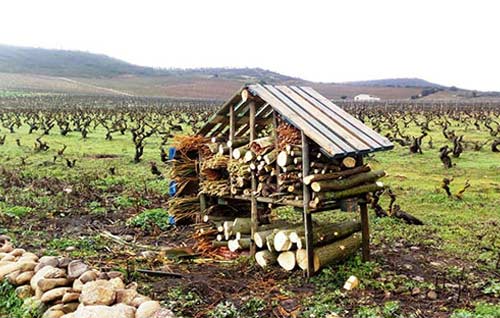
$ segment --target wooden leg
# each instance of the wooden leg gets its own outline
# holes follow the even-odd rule
[[[253,237],[257,230],[258,222],[257,206],[257,202],[255,198],[252,198],[251,203],[251,236],[253,239]],[[250,250],[251,255],[255,255],[256,251],[256,245],[252,238],[251,243]]]
[[[197,223],[201,223],[202,220],[201,219],[205,210],[207,209],[207,203],[206,196],[205,194],[201,194],[200,197],[200,213],[197,215],[196,220]]]
[[[364,200],[359,202],[360,208],[361,221],[362,233],[362,257],[363,261],[369,261],[370,259],[370,250],[369,225],[369,221],[368,210],[366,200],[365,202]]]
[[[303,219],[305,230],[305,235],[307,259],[307,277],[311,277],[314,273],[313,254],[314,254],[313,237],[313,233],[312,216],[309,210],[310,192],[307,186],[303,182]],[[309,144],[306,135],[302,132],[302,153],[303,177],[309,175]]]

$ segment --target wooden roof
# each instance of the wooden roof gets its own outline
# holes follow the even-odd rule
[[[216,112],[205,126],[201,128],[198,134],[211,137],[227,133],[229,129],[229,107],[233,104],[236,118],[236,136],[244,136],[249,130],[247,117],[249,100],[243,100],[241,93],[245,88],[254,96],[251,100],[255,101],[257,109],[256,114],[256,129],[262,128],[272,120],[273,110],[280,114],[283,118],[302,131],[313,141],[317,143],[327,155],[333,157],[357,154],[363,154],[372,152],[392,149],[393,145],[388,139],[380,135],[317,92],[309,87],[263,85],[256,84],[245,86],[239,91]]]

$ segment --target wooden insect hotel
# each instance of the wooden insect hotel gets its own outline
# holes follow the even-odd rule
[[[372,171],[370,167],[363,163],[363,156],[372,152],[392,149],[393,145],[386,139],[309,87],[261,85],[246,85],[220,108],[197,133],[198,143],[189,159],[196,168],[189,178],[197,189],[196,195],[183,200],[199,200],[197,215],[192,217],[202,224],[211,223],[213,228],[201,225],[201,232],[212,234],[213,246],[227,246],[229,250],[248,249],[262,267],[278,262],[285,269],[290,270],[298,266],[310,276],[325,265],[342,260],[362,247],[363,260],[369,260],[369,226],[366,195],[385,187],[378,179],[384,176],[384,171]],[[328,212],[353,207],[356,212],[359,204],[360,218],[353,221],[334,224],[315,224],[312,219],[312,213]],[[289,206],[302,213],[302,223],[294,224],[272,219],[272,209],[281,206]],[[179,182],[174,182],[173,186],[179,189]],[[184,182],[183,189],[189,186]]]

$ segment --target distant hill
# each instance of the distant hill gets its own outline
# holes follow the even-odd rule
[[[146,96],[155,96],[225,100],[244,84],[256,82],[274,84],[311,86],[327,97],[333,99],[352,100],[356,95],[364,93],[379,97],[384,100],[393,99],[431,99],[491,97],[498,96],[491,93],[474,92],[440,85],[416,78],[385,79],[342,83],[316,83],[259,68],[203,68],[191,69],[171,68],[167,69],[139,66],[105,55],[86,52],[10,46],[0,44],[0,90],[16,91],[49,92],[72,94],[96,94]]]
[[[439,88],[443,89],[447,87],[421,79],[417,78],[395,78],[393,79],[384,79],[374,80],[358,81],[344,82],[345,85],[358,86],[384,87],[408,87],[429,88]]]
[[[108,78],[125,75],[142,76],[163,76],[186,77],[223,78],[254,81],[259,80],[271,82],[280,82],[292,80],[300,80],[274,72],[258,68],[209,68],[187,69],[165,69],[139,66],[101,54],[97,54],[79,51],[61,50],[0,45],[0,72],[9,73],[32,74],[51,76],[92,78]]]

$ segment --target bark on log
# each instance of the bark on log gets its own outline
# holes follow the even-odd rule
[[[228,249],[233,252],[234,252],[241,249],[249,249],[251,244],[251,242],[250,238],[244,238],[237,240],[239,239],[229,240],[228,243]]]
[[[306,185],[310,185],[312,182],[324,180],[329,180],[336,179],[340,177],[346,177],[352,175],[370,171],[371,170],[370,166],[366,165],[364,165],[352,169],[340,171],[338,172],[327,174],[318,174],[306,176],[304,177],[303,181]]]
[[[352,234],[361,230],[361,223],[358,221],[348,221],[340,223],[326,225],[319,227],[315,227],[315,230],[313,234],[313,246],[317,247],[331,243],[352,235]],[[303,229],[301,231],[297,231],[290,233],[290,241],[296,244],[298,249],[304,248],[305,246],[304,232]]]
[[[255,254],[255,259],[258,264],[263,268],[264,268],[277,262],[277,254],[271,252],[267,250],[262,250],[264,251],[260,251]]]
[[[352,188],[360,184],[371,182],[373,182],[386,175],[385,171],[380,170],[357,174],[347,178],[340,180],[330,180],[316,181],[311,184],[311,189],[315,192],[319,192],[336,191],[348,189]]]
[[[342,261],[357,251],[361,245],[361,234],[358,232],[349,237],[325,246],[315,248],[313,258],[314,264],[313,268],[315,272],[327,265]],[[306,250],[302,249],[297,251],[296,254],[297,263],[301,269],[306,270],[307,268],[307,255]]]
[[[366,193],[372,192],[380,190],[384,188],[384,184],[378,180],[377,182],[369,184],[359,186],[344,190],[336,192],[328,192],[318,193],[314,199],[315,207],[319,205],[322,202],[342,199],[352,197]]]

